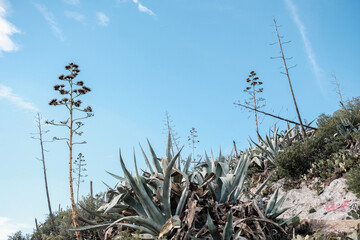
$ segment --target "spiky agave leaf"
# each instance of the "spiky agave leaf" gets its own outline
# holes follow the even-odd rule
[[[185,163],[183,172],[186,174],[190,174],[189,173],[190,170],[189,170],[192,158],[191,159],[191,155],[189,155]]]
[[[120,152],[120,161],[124,174],[128,180],[134,192],[139,199],[143,204],[144,209],[148,217],[154,221],[155,221],[160,224],[164,224],[166,220],[165,219],[161,212],[153,201],[149,197],[146,191],[140,186],[138,186],[137,182],[128,171],[125,165]]]
[[[153,149],[149,141],[150,140],[147,140],[149,147],[152,157],[152,161],[154,166],[155,166],[155,169],[156,173],[163,173],[163,170],[161,166]]]
[[[277,201],[278,193],[279,189],[278,187],[272,195],[265,210],[265,215],[267,216],[273,209]]]
[[[164,183],[162,201],[164,209],[164,212],[166,220],[170,218],[171,216],[170,196],[171,190],[171,172],[176,160],[178,158],[183,147],[179,150],[179,151],[168,164],[167,168],[164,172]]]
[[[264,189],[266,185],[273,175],[273,173],[268,176],[268,177],[257,190],[253,195],[252,199],[260,194],[263,189]],[[252,194],[251,191],[250,193]]]
[[[108,174],[121,181],[125,181],[126,179],[127,178],[121,177],[119,176],[110,172],[106,171]]]
[[[155,172],[154,171],[152,168],[151,164],[150,164],[148,159],[141,145],[139,144],[141,150],[145,160],[147,167],[148,167],[151,174],[152,175],[154,175]]]
[[[235,189],[234,194],[232,201],[234,201],[238,199],[241,192],[242,192],[245,180],[246,179],[251,156],[250,155],[246,155],[245,154],[244,159],[240,165],[239,168],[236,169],[234,173],[235,174],[235,178],[233,183],[232,188]]]
[[[220,240],[220,235],[211,218],[209,214],[208,214],[207,218],[207,222],[209,230],[210,233],[214,240]]]
[[[231,211],[227,219],[223,233],[222,240],[231,240],[233,229],[233,215],[232,211]]]
[[[185,180],[185,186],[182,193],[176,209],[175,214],[175,215],[179,215],[181,214],[184,207],[186,203],[187,197],[188,196],[190,183],[187,175],[179,170],[175,170],[177,171],[182,175]]]
[[[124,224],[121,222],[125,221],[131,223],[140,227],[144,227],[145,232],[155,235],[156,235],[161,231],[162,225],[159,224],[155,222],[150,219],[146,218],[143,216],[126,216],[128,217],[123,217],[117,220],[112,223],[107,227],[109,228],[115,225]]]

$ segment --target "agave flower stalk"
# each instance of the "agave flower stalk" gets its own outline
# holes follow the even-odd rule
[[[66,140],[69,150],[69,176],[70,198],[71,202],[73,223],[74,227],[78,227],[76,208],[74,199],[73,184],[73,179],[72,175],[73,171],[72,165],[73,163],[73,146],[76,144],[82,144],[86,143],[85,141],[81,142],[73,142],[74,135],[81,136],[83,132],[78,130],[84,125],[80,120],[88,118],[93,116],[92,109],[90,105],[85,108],[81,108],[82,101],[79,98],[84,95],[91,91],[91,89],[85,86],[83,81],[74,81],[80,71],[77,64],[71,63],[64,68],[71,74],[67,75],[60,75],[59,80],[64,82],[68,85],[68,89],[65,88],[65,84],[58,84],[54,86],[54,90],[59,92],[61,95],[66,96],[60,100],[56,99],[52,99],[49,103],[49,105],[56,106],[61,105],[65,106],[68,111],[69,117],[64,121],[60,121],[56,124],[53,119],[52,121],[47,121],[47,123],[55,126],[59,126],[68,128],[69,132],[69,138],[62,138],[54,137],[54,140]],[[79,117],[75,117],[75,112],[80,112],[86,114]],[[76,234],[78,240],[81,239],[79,230]]]
[[[264,101],[266,100],[263,98],[258,98],[256,94],[263,92],[263,88],[259,87],[263,84],[256,75],[255,71],[251,71],[249,76],[246,80],[246,82],[251,85],[247,87],[242,91],[249,93],[250,95],[250,102],[246,100],[245,99],[245,104],[254,108],[254,113],[256,128],[257,135],[259,135],[258,121],[257,110],[265,106]],[[258,139],[260,143],[260,138],[258,138]]]
[[[83,178],[87,177],[89,175],[87,175],[82,172],[86,171],[86,165],[84,157],[82,153],[79,153],[77,158],[74,162],[77,168],[73,169],[73,173],[76,174],[76,178],[73,179],[76,180],[77,187],[77,191],[76,204],[78,207],[79,199],[79,195],[80,183],[85,181],[84,180]]]
[[[286,71],[285,74],[287,77],[289,85],[293,100],[294,104],[298,117],[299,121],[302,131],[304,137],[306,137],[306,132],[303,124],[302,121],[295,97],[290,78],[289,69],[287,66],[286,59],[285,55],[284,57],[284,52],[282,47],[282,43],[280,39],[281,38],[279,34],[276,19],[275,21],[275,18],[273,19],[277,37],[280,50],[281,54],[281,58],[282,58],[285,70]]]
[[[50,131],[43,131],[42,126],[43,126],[42,119],[40,113],[37,113],[36,119],[35,120],[37,124],[38,129],[38,133],[35,134],[39,136],[38,137],[32,136],[33,139],[35,139],[39,140],[40,144],[41,152],[41,161],[43,165],[43,170],[45,186],[46,193],[48,205],[50,220],[51,218],[51,223],[54,233],[57,233],[57,230],[54,219],[54,216],[52,212],[50,197],[48,186],[47,175],[46,167],[45,156],[44,152],[46,151],[44,148],[44,142],[47,142],[43,140],[43,135],[49,132]]]
[[[194,127],[190,130],[190,136],[188,136],[188,140],[190,145],[192,148],[192,161],[194,165],[194,168],[196,164],[195,159],[195,148],[196,148],[195,144],[201,142],[196,138],[198,138],[197,131]]]

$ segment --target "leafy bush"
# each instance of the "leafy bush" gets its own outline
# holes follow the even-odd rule
[[[38,240],[63,240],[61,239],[71,240],[76,239],[75,232],[67,230],[73,228],[72,215],[71,208],[61,211],[54,214],[55,220],[55,224],[59,232],[54,234],[49,216],[45,221],[45,222],[39,225],[39,229],[34,231],[31,239]],[[96,211],[103,203],[103,199],[102,194],[96,194],[92,199],[90,195],[83,197],[80,203],[80,205],[91,211]],[[95,230],[82,232],[83,239],[100,239],[96,237],[102,233]],[[96,216],[93,216],[79,207],[77,211],[78,212],[78,216],[89,220],[94,221],[98,220]],[[81,225],[85,225],[85,223],[80,222]]]
[[[27,233],[24,237],[21,231],[19,231],[17,232],[12,235],[8,236],[8,240],[29,240],[31,239],[29,235]]]
[[[346,178],[346,182],[348,186],[349,190],[351,190],[359,199],[360,197],[360,166],[358,165],[357,167],[352,169],[347,173]]]
[[[305,143],[297,142],[293,143],[291,146],[286,149],[275,158],[275,162],[277,166],[277,173],[280,178],[284,177],[293,178],[297,178],[304,173],[311,167],[310,155],[314,151],[308,148],[310,148],[309,144],[306,144],[307,140]]]
[[[346,109],[341,109],[335,112],[332,116],[323,114],[318,117],[318,129],[313,135],[302,142],[295,142],[274,158],[274,161],[278,168],[278,177],[298,178],[302,175],[307,173],[311,167],[319,169],[319,175],[322,170],[330,168],[330,171],[337,167],[336,158],[334,154],[344,150],[353,148],[360,139],[360,132],[355,128],[358,128],[360,123],[360,98],[358,97],[347,102]],[[344,131],[347,127],[345,123],[349,123],[353,127],[348,131]],[[353,164],[346,164],[352,168]],[[315,176],[317,173],[312,172]]]
[[[322,181],[329,180],[333,180],[331,179],[342,177],[344,173],[357,166],[360,164],[360,155],[352,152],[348,150],[343,150],[338,152],[331,155],[330,158],[323,160],[318,160],[317,162],[313,163],[311,168],[308,172],[307,176],[308,178],[319,177]]]

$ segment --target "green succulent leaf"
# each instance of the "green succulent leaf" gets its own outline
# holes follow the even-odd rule
[[[157,207],[153,201],[149,197],[146,191],[141,187],[139,187],[136,181],[128,171],[126,167],[122,158],[121,153],[120,154],[120,160],[121,166],[124,172],[124,174],[129,182],[136,195],[143,204],[144,209],[148,217],[160,224],[164,224],[166,220],[164,218],[161,212]]]
[[[190,183],[187,175],[179,170],[176,170],[182,175],[185,180],[185,186],[182,193],[176,209],[175,214],[175,215],[179,216],[181,214],[184,207],[186,203],[189,190],[189,187]]]
[[[141,150],[145,160],[147,167],[148,167],[151,174],[152,176],[155,172],[153,170],[151,165],[143,149],[141,145],[139,144]]]
[[[105,228],[109,226],[111,224],[97,224],[99,225],[95,225],[83,226],[82,227],[67,229],[70,231],[77,231],[92,230],[103,228]]]
[[[185,163],[183,172],[186,174],[189,174],[189,169],[191,162],[191,158],[192,160],[191,155],[189,155]]]
[[[260,194],[263,189],[264,189],[266,185],[273,175],[273,173],[269,175],[269,176],[257,190],[254,194],[254,196],[256,196]]]
[[[208,213],[207,220],[209,231],[214,240],[221,240],[220,235],[213,222],[209,214]]]
[[[171,216],[170,196],[171,192],[171,175],[172,169],[177,159],[178,158],[183,147],[179,150],[179,151],[168,164],[167,168],[164,173],[164,184],[163,191],[162,200],[165,216],[166,219],[169,219]]]
[[[223,233],[222,240],[231,240],[233,228],[233,214],[231,211],[227,219]]]
[[[277,188],[271,197],[266,208],[265,213],[266,217],[269,213],[271,213],[276,203],[278,195],[279,188]]]
[[[115,178],[121,181],[125,181],[126,179],[127,178],[121,177],[119,176],[114,174],[107,171],[106,172]]]
[[[149,141],[150,140],[147,140],[149,147],[152,157],[152,161],[154,166],[155,166],[156,173],[163,173],[163,170],[161,166],[153,149]]]

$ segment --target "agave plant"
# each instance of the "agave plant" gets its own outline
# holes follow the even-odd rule
[[[250,163],[251,155],[249,152],[246,152],[241,155],[233,167],[232,164],[234,158],[231,153],[227,158],[223,156],[220,149],[219,157],[216,161],[211,151],[211,158],[208,157],[207,153],[205,153],[205,161],[201,165],[202,168],[201,171],[192,173],[191,180],[199,184],[203,184],[204,182],[209,181],[208,186],[213,195],[214,199],[220,203],[231,202],[236,202],[242,192],[247,174],[248,167]]]
[[[106,203],[95,213],[102,221],[89,226],[79,228],[75,230],[81,230],[97,228],[114,229],[121,227],[140,231],[148,237],[155,239],[159,237],[170,239],[211,238],[215,239],[216,232],[225,240],[230,239],[236,233],[240,236],[246,236],[259,233],[258,227],[265,229],[264,234],[268,235],[274,228],[278,229],[279,237],[273,239],[283,239],[285,233],[283,228],[274,220],[276,216],[272,215],[273,219],[267,217],[262,209],[257,206],[255,198],[261,190],[257,191],[249,202],[241,202],[241,196],[244,191],[244,184],[247,174],[247,170],[252,154],[246,151],[235,163],[232,155],[226,158],[220,152],[218,160],[214,158],[212,153],[210,159],[205,153],[205,162],[195,167],[191,172],[189,169],[191,158],[189,158],[181,171],[179,157],[181,149],[173,158],[170,152],[172,140],[168,137],[166,157],[160,159],[156,155],[150,143],[148,142],[151,155],[151,162],[141,147],[145,162],[149,170],[139,173],[136,158],[134,153],[135,177],[129,173],[120,152],[120,163],[124,173],[124,178],[110,172],[119,182],[114,189],[108,186],[109,190],[106,194]],[[238,231],[241,229],[248,229],[244,231]]]
[[[279,128],[275,125],[273,130],[270,129],[268,134],[265,135],[265,139],[259,135],[260,143],[257,143],[250,139],[255,146],[253,147],[251,143],[249,143],[250,146],[249,151],[253,152],[252,162],[254,162],[259,166],[266,169],[269,165],[268,163],[274,164],[274,159],[282,150],[290,145],[294,142],[299,141],[303,141],[304,137],[300,133],[299,127],[295,126],[291,128],[288,123],[286,130],[278,134]]]
[[[350,121],[349,119],[345,118],[340,118],[341,123],[335,121],[338,132],[340,134],[343,136],[351,132],[358,132],[360,129],[360,128],[356,128]]]

